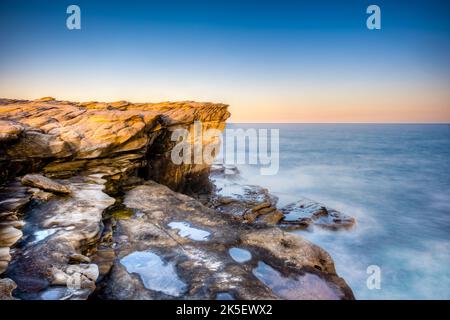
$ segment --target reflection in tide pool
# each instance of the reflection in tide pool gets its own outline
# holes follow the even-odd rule
[[[222,293],[218,293],[216,297],[216,300],[235,300],[231,294],[224,292]]]
[[[165,262],[157,255],[151,252],[144,252],[136,251],[126,256],[120,260],[121,264],[124,265],[129,273],[137,273],[140,277],[145,287],[150,290],[161,292],[165,294],[177,297],[178,296],[185,292],[187,286],[184,282],[180,280],[176,272],[174,265]]]
[[[56,229],[45,229],[37,231],[33,233],[33,239],[32,244],[34,244],[43,240],[50,236],[58,231],[58,229],[54,228]]]
[[[59,287],[53,287],[49,288],[41,293],[40,295],[40,299],[45,300],[60,300],[67,296],[67,297],[70,296],[70,292],[69,294],[68,291],[67,287],[57,286]]]
[[[190,226],[189,223],[185,222],[172,222],[167,225],[171,228],[180,230],[178,234],[182,237],[187,237],[192,240],[197,241],[204,241],[208,240],[210,233],[206,231],[196,228]]]
[[[262,282],[270,288],[274,293],[283,298],[291,300],[314,300],[318,299],[333,300],[337,300],[341,298],[334,289],[330,287],[327,282],[316,275],[309,273],[293,278],[288,277],[284,277],[277,271],[263,262],[258,262],[258,266],[253,270],[253,274]]]
[[[229,253],[230,255],[236,262],[241,263],[249,261],[252,257],[251,253],[247,250],[234,247],[229,250]]]

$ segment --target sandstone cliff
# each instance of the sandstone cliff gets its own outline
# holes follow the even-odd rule
[[[172,166],[170,161],[166,161],[170,155],[170,132],[178,127],[190,128],[194,121],[201,121],[205,129],[216,128],[222,130],[225,126],[225,120],[230,116],[226,105],[220,104],[189,102],[172,102],[153,104],[146,103],[134,104],[123,101],[108,103],[89,102],[85,103],[77,103],[44,98],[36,101],[24,101],[0,99],[0,173],[3,183],[12,176],[42,170],[50,177],[68,177],[82,171],[106,174],[112,179],[118,180],[140,168],[146,177],[161,181],[175,190],[182,191],[187,186],[202,185],[208,175],[209,166],[193,165]]]

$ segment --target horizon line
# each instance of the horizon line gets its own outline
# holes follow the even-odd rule
[[[343,125],[352,124],[358,124],[373,125],[380,124],[387,125],[385,124],[394,125],[450,125],[450,122],[240,122],[228,121],[225,123],[230,124],[335,124],[339,125],[339,124]]]

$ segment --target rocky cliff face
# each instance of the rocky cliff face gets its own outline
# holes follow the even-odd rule
[[[41,170],[49,177],[69,177],[81,172],[100,173],[114,180],[120,180],[140,169],[145,177],[161,181],[175,190],[182,191],[186,186],[202,185],[206,180],[210,168],[205,165],[190,165],[174,166],[170,160],[170,151],[173,143],[170,138],[172,130],[181,127],[191,130],[194,121],[200,121],[205,129],[212,128],[223,130],[229,114],[226,105],[220,104],[188,102],[149,104],[134,104],[123,101],[111,103],[99,103],[95,102],[81,103],[62,101],[56,101],[51,98],[45,98],[35,101],[0,100],[0,172],[3,183],[13,176]]]
[[[350,289],[336,274],[332,260],[326,252],[301,238],[287,233],[276,227],[267,219],[258,224],[244,224],[232,214],[214,208],[209,177],[211,167],[206,164],[174,164],[169,157],[175,142],[171,141],[171,132],[178,128],[193,129],[194,121],[201,121],[204,129],[212,128],[222,130],[229,115],[225,104],[186,102],[147,104],[134,104],[123,101],[111,103],[78,103],[44,98],[33,101],[0,99],[0,275],[0,298],[49,299],[85,299],[92,296],[110,299],[130,299],[187,298],[212,299],[224,297],[245,299],[268,298],[315,298],[344,299],[353,297]],[[187,195],[199,197],[199,193],[206,195],[205,205]],[[243,207],[248,203],[240,202],[232,208]],[[242,260],[236,252],[248,258]]]

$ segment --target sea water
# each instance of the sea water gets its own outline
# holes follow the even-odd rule
[[[280,128],[280,168],[277,174],[272,176],[262,176],[257,165],[239,165],[242,183],[257,184],[267,188],[279,198],[279,208],[302,197],[307,197],[356,218],[358,224],[350,231],[329,231],[316,228],[312,231],[295,231],[327,250],[334,259],[338,274],[345,279],[359,299],[450,299],[450,125],[362,124],[230,124],[229,128]],[[373,264],[381,268],[380,289],[370,289],[367,285],[367,268]]]

